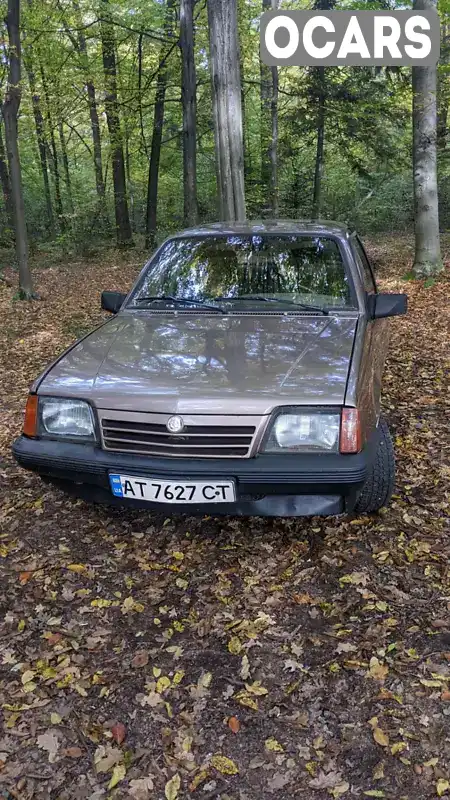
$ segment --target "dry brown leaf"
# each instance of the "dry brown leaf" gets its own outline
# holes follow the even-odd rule
[[[111,728],[111,732],[114,740],[118,745],[122,744],[126,737],[126,729],[123,723],[118,722]]]
[[[136,668],[141,668],[148,665],[149,661],[149,656],[148,652],[144,651],[138,651],[135,655],[132,661],[132,666]]]
[[[228,725],[231,731],[236,734],[239,732],[240,728],[241,727],[240,722],[237,717],[233,716],[231,717],[230,717],[228,721]]]

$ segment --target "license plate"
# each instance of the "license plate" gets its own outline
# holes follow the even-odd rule
[[[188,504],[233,503],[236,499],[235,485],[233,481],[205,482],[163,481],[156,478],[144,478],[115,474],[109,474],[112,492],[116,497],[120,498],[168,504]]]

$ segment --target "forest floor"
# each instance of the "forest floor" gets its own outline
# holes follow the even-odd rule
[[[2,319],[0,469],[0,699],[3,727],[0,736],[0,798],[71,800],[89,798],[265,800],[272,797],[311,800],[346,797],[420,800],[450,796],[450,395],[449,391],[450,273],[431,286],[403,280],[411,262],[411,239],[394,237],[373,242],[372,249],[383,289],[410,294],[410,315],[392,322],[392,346],[384,387],[384,405],[394,432],[398,457],[398,487],[391,507],[382,514],[362,519],[286,520],[190,518],[103,509],[72,500],[17,467],[10,455],[10,443],[20,431],[28,386],[41,369],[67,344],[100,321],[99,289],[126,289],[142,265],[138,254],[110,254],[98,262],[37,265],[33,275],[42,301],[30,304],[14,301],[16,275],[6,268],[0,286],[0,310]]]

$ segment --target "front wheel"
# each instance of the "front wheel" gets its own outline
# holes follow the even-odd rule
[[[370,469],[369,475],[362,489],[355,506],[355,512],[369,514],[377,512],[388,504],[394,491],[396,473],[394,449],[391,435],[386,420],[382,417],[379,422],[378,433],[379,440],[376,454]]]

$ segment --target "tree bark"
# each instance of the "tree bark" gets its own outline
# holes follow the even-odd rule
[[[447,71],[450,58],[450,48],[448,40],[449,30],[447,24],[441,24],[441,49],[440,68],[438,68],[437,97],[437,146],[439,150],[443,150],[447,147],[448,129],[448,122],[450,95],[450,90],[448,84],[448,75]]]
[[[245,221],[246,213],[244,175],[244,156],[239,47],[237,28],[237,9],[236,0],[207,0],[208,12],[213,106],[213,113],[216,149],[216,166],[220,213],[223,220]]]
[[[30,89],[39,155],[46,207],[47,223],[50,234],[54,234],[54,219],[48,170],[47,156],[48,146],[46,139],[44,120],[41,108],[41,102],[39,93],[37,87],[32,58],[32,52],[31,45],[28,43],[26,52],[24,55],[24,64],[28,77],[28,81]]]
[[[263,196],[267,193],[270,199],[270,209],[273,216],[278,216],[278,101],[279,82],[278,68],[266,66],[261,60],[260,74],[261,86],[260,92],[261,96],[261,177]],[[263,0],[263,12],[278,9],[278,0]]]
[[[14,230],[14,216],[11,193],[11,183],[10,183],[6,151],[4,145],[1,124],[2,119],[0,114],[0,182],[2,189],[4,204],[5,214],[9,227],[9,231],[5,231],[6,234],[12,238]]]
[[[108,218],[106,206],[106,199],[105,184],[103,176],[103,170],[100,128],[95,86],[91,76],[87,50],[86,39],[82,27],[82,18],[79,5],[78,0],[73,0],[72,4],[75,12],[75,17],[78,29],[78,37],[76,40],[70,33],[70,37],[75,48],[79,53],[81,65],[83,70],[88,102],[92,136],[96,188],[99,204],[100,214],[104,220],[108,225]]]
[[[146,225],[146,247],[153,250],[156,244],[157,222],[158,187],[165,108],[165,100],[168,78],[168,70],[167,63],[168,51],[164,46],[161,51],[157,80],[154,110],[153,128],[148,178]],[[165,26],[165,34],[168,38],[172,30],[174,0],[167,0]]]
[[[28,261],[28,241],[23,196],[20,158],[18,146],[18,115],[21,99],[21,53],[20,30],[20,0],[8,0],[8,7],[6,20],[8,35],[8,58],[9,64],[6,94],[3,106],[3,117],[5,125],[5,136],[11,186],[11,193],[14,212],[14,225],[17,257],[19,272],[19,289],[21,297],[25,299],[32,299],[34,295],[30,269]]]
[[[39,64],[46,109],[47,129],[48,129],[50,141],[49,158],[49,163],[54,183],[56,214],[57,212],[58,222],[62,232],[66,229],[62,199],[60,178],[58,154],[57,150],[51,110],[52,106],[50,98],[47,80],[42,61]]]
[[[321,66],[315,68],[318,84],[317,100],[318,104],[317,117],[317,142],[315,168],[314,183],[313,208],[312,217],[316,219],[320,217],[322,209],[322,193],[324,166],[325,121],[326,117],[326,86],[325,67]]]
[[[428,66],[426,67],[413,67],[413,145],[416,249],[413,271],[417,278],[434,276],[443,268],[440,245],[438,188],[437,175],[437,105],[436,101],[437,81],[437,67]],[[414,0],[414,9],[420,11],[436,9],[436,0]]]
[[[128,209],[123,142],[120,120],[118,101],[116,55],[115,38],[109,8],[109,0],[101,0],[101,30],[102,50],[106,92],[105,101],[105,109],[110,140],[112,161],[117,243],[118,247],[133,246],[132,234]]]
[[[194,0],[180,0],[180,43],[182,62],[182,94],[183,116],[183,147],[184,199],[184,215],[185,225],[192,226],[196,224],[198,220],[197,180],[197,162],[196,127],[197,104],[196,93],[196,72],[194,48],[194,27],[193,18]]]
[[[64,173],[66,186],[67,198],[71,215],[74,215],[74,207],[70,174],[69,164],[66,141],[64,133],[64,125],[61,117],[58,122],[58,130],[61,150],[62,156]]]

